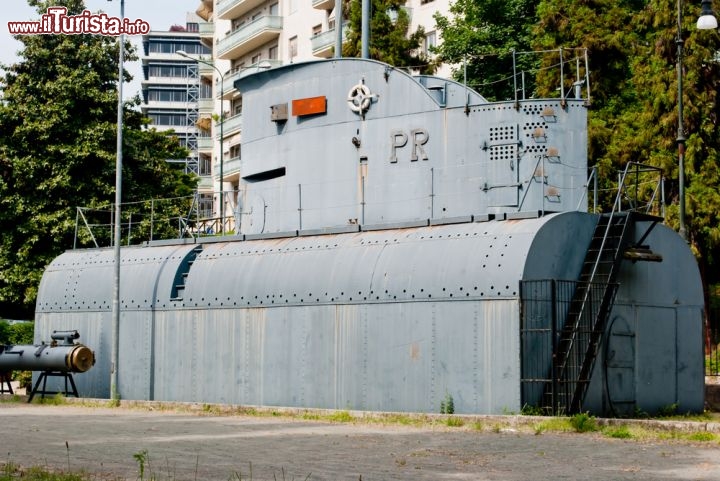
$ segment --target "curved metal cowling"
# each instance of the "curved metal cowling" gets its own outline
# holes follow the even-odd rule
[[[88,371],[95,363],[95,357],[93,351],[83,344],[63,345],[42,344],[40,345],[20,345],[0,346],[0,371],[24,370],[35,371],[47,371],[81,373]]]
[[[567,232],[575,227],[582,214],[575,213],[520,221],[480,222],[316,236],[300,236],[240,242],[230,240],[199,245],[191,244],[124,248],[122,252],[121,307],[123,311],[169,310],[195,308],[213,309],[397,302],[517,298],[518,282],[528,268],[527,254],[539,230],[552,219],[555,229]],[[111,312],[112,249],[93,251],[68,251],[53,261],[43,276],[36,308],[37,313],[76,313]],[[578,263],[568,262],[568,249],[554,239],[544,245],[542,261],[554,260],[541,274],[568,277],[577,275]],[[201,248],[190,267],[183,267],[187,255],[195,248]],[[184,292],[182,298],[176,296],[174,288],[180,277],[183,273]],[[89,327],[82,325],[86,337]],[[577,256],[584,252],[579,245]]]

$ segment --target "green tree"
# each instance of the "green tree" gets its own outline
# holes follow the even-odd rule
[[[665,186],[669,224],[678,228],[678,111],[677,54],[677,2],[670,0],[597,0],[592,2],[557,0],[542,0],[539,5],[535,44],[537,48],[548,49],[566,45],[578,45],[589,49],[593,98],[589,119],[589,162],[599,165],[608,190],[614,185],[615,172],[631,161],[647,163],[662,168],[667,179]],[[686,220],[690,242],[698,257],[706,282],[718,282],[713,268],[720,253],[720,208],[718,150],[720,139],[718,128],[718,90],[720,71],[717,54],[720,49],[720,38],[715,31],[697,31],[695,24],[699,11],[699,2],[682,2],[684,51],[683,88],[684,116],[687,215]],[[556,80],[540,77],[538,81],[548,92]],[[607,195],[606,208],[611,198]]]
[[[371,17],[369,27],[370,32],[369,51],[370,58],[384,62],[397,67],[411,67],[423,74],[433,74],[437,66],[428,55],[424,54],[421,50],[425,37],[424,28],[420,27],[414,32],[409,35],[410,18],[408,11],[404,8],[405,0],[371,0]],[[352,1],[349,5],[349,27],[347,35],[347,39],[343,45],[343,56],[350,57],[358,57],[362,54],[361,41],[361,20],[362,14],[360,1]]]
[[[435,14],[437,27],[442,37],[442,43],[437,49],[442,61],[461,66],[454,71],[454,77],[460,81],[467,74],[468,84],[474,87],[489,100],[501,100],[514,98],[513,65],[513,52],[528,52],[531,48],[533,28],[536,22],[535,12],[538,0],[458,0],[450,6],[451,17]],[[536,66],[536,58],[521,53],[516,56],[516,64],[518,71],[531,70]]]
[[[699,259],[706,282],[717,282],[720,278],[713,267],[719,260],[720,246],[720,130],[718,126],[720,71],[717,54],[720,49],[720,37],[716,31],[698,31],[695,26],[699,11],[699,4],[684,2],[682,27],[684,46],[682,78],[683,82],[684,125],[685,145],[686,224],[689,240]],[[669,222],[678,228],[678,202],[679,198],[677,137],[678,131],[677,26],[676,2],[668,0],[650,0],[645,9],[637,15],[635,23],[644,39],[633,59],[633,80],[637,90],[642,113],[635,121],[637,133],[630,146],[640,160],[662,168],[670,181],[666,189],[670,201]]]
[[[118,44],[115,38],[89,35],[40,35],[18,37],[23,44],[18,63],[4,67],[5,73],[0,79],[3,95],[0,111],[0,221],[4,227],[0,235],[0,312],[10,317],[30,317],[44,267],[61,252],[73,245],[76,207],[108,205],[114,200],[117,99]],[[184,157],[186,152],[173,137],[153,131],[142,131],[144,120],[130,102],[125,107],[124,123],[123,188],[124,199],[145,199],[155,197],[176,197],[190,194],[196,181],[163,160]],[[43,1],[28,0],[42,14],[50,4],[66,6],[70,15],[79,13],[86,9],[82,0]],[[128,60],[134,55],[127,43]]]
[[[599,168],[601,203],[605,208],[611,206],[616,188],[617,171],[630,161],[638,161],[634,151],[623,145],[638,135],[638,126],[633,123],[642,110],[633,80],[632,60],[642,39],[636,30],[635,18],[643,10],[646,0],[597,0],[589,2],[577,0],[541,0],[536,8],[538,21],[533,32],[533,48],[540,50],[551,50],[569,46],[588,49],[590,80],[592,105],[589,111],[588,152],[589,163]],[[537,78],[539,95],[551,95],[559,85],[557,69],[541,69]],[[554,55],[545,55],[541,67],[547,67],[556,63],[559,59]]]

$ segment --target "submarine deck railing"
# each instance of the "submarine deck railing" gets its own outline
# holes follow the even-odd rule
[[[199,194],[193,196],[165,199],[157,199],[123,204],[121,226],[123,244],[130,245],[148,241],[189,237],[194,238],[236,233],[246,212],[237,206],[244,193],[242,190],[226,190],[223,197],[228,201],[223,227],[219,216],[210,216]],[[664,217],[665,213],[663,178],[661,169],[641,164],[630,163],[619,195],[615,198],[617,212],[634,211]],[[106,247],[112,245],[113,205],[98,208],[78,207],[76,215],[74,248],[83,247]],[[436,212],[443,198],[470,198],[472,186],[455,191],[439,192],[434,180],[442,174],[442,169],[431,169],[426,178],[420,176],[407,182],[414,182],[428,190],[412,201],[427,203],[428,219],[443,217],[441,212]],[[579,200],[575,210],[583,211],[583,202],[592,195],[592,212],[597,212],[602,202],[599,198],[609,200],[606,190],[598,189],[597,170],[593,168],[586,183],[575,188],[578,192],[572,195]],[[313,189],[325,189],[326,183],[299,184],[296,204],[288,207],[297,215],[295,230],[303,230],[303,215],[328,206],[309,205],[304,196]],[[353,211],[358,213],[358,218],[347,219],[348,225],[368,223],[364,217],[365,209],[380,204],[364,197],[351,206]],[[546,201],[545,195],[540,212],[555,211],[553,202]],[[535,208],[524,208],[520,200],[516,212],[533,211]],[[357,179],[345,179],[349,188],[356,183]],[[540,181],[547,186],[553,187],[544,178]],[[408,199],[400,199],[393,202],[406,202]],[[526,182],[538,182],[534,177]],[[275,215],[288,213],[277,211]],[[568,189],[562,190],[566,196]]]

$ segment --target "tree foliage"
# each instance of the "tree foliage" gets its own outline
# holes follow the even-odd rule
[[[410,23],[410,17],[407,10],[403,8],[406,0],[371,0],[371,17],[369,27],[370,32],[369,51],[370,58],[384,62],[397,67],[411,67],[423,74],[432,74],[438,66],[420,50],[425,38],[425,32],[423,27],[419,27],[415,32],[408,34]],[[346,40],[343,45],[343,56],[350,57],[360,57],[362,52],[361,31],[362,10],[360,1],[352,1],[349,5],[349,27]]]
[[[526,52],[531,49],[532,33],[538,0],[458,0],[450,6],[451,18],[436,13],[435,18],[438,29],[442,32],[442,43],[437,49],[441,59],[446,62],[459,65],[454,72],[455,79],[462,80],[466,74],[470,85],[475,87],[489,100],[502,100],[514,97],[513,66],[513,51]],[[521,54],[516,56],[516,64],[519,70],[530,70],[535,64],[534,58]]]
[[[6,321],[0,319],[0,345],[28,345],[33,344],[34,328],[34,323],[26,322],[10,324]]]
[[[0,221],[4,227],[0,235],[0,313],[13,317],[29,317],[33,309],[38,285],[45,266],[60,253],[73,245],[76,207],[110,205],[114,200],[116,147],[118,44],[115,38],[89,35],[40,35],[18,37],[23,45],[18,63],[4,67],[5,73],[1,79],[3,98],[0,107]],[[128,102],[124,111],[123,199],[140,199],[186,195],[192,192],[196,181],[167,163],[165,159],[183,157],[187,154],[175,138],[150,130],[141,130],[146,120]],[[42,14],[50,4],[66,6],[69,14],[81,13],[85,8],[82,0],[43,1],[28,0]],[[132,50],[127,43],[128,59],[134,58]]]

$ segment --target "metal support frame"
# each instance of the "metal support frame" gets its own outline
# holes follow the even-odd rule
[[[33,387],[28,400],[30,404],[37,393],[41,394],[41,399],[44,399],[45,395],[58,394],[64,394],[65,396],[72,395],[79,399],[78,391],[71,372],[49,371],[42,371]],[[64,378],[64,391],[48,391],[46,387],[48,377],[60,377]],[[68,388],[68,380],[72,388],[72,392]],[[38,389],[42,381],[42,390],[38,390]]]
[[[186,158],[185,173],[193,173],[199,175],[199,163],[198,140],[199,134],[197,124],[199,116],[199,110],[200,78],[198,64],[195,63],[186,65],[187,79],[186,120],[187,133],[186,136],[186,146],[190,152],[188,157]]]

